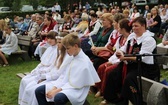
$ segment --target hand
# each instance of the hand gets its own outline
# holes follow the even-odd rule
[[[105,65],[105,67],[108,67],[112,65],[112,63],[111,62],[107,62]]]
[[[97,55],[98,51],[97,53],[97,47],[93,46],[92,45],[91,50],[94,55]]]
[[[165,41],[161,43],[165,46],[168,45],[168,41]]]
[[[47,92],[46,97],[50,99],[52,98],[59,92],[57,88],[55,86],[53,89]]]
[[[63,90],[61,88],[57,89],[55,86],[51,91],[47,92],[46,97],[51,99],[52,98],[59,92]]]
[[[47,79],[40,79],[37,83],[39,84],[40,83],[46,80]]]
[[[116,51],[116,55],[119,59],[120,58],[123,56],[123,52],[119,51]]]
[[[91,48],[92,51],[95,51],[96,49],[95,45],[94,47],[93,45]]]

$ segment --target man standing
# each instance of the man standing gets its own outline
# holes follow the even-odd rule
[[[88,14],[90,9],[90,4],[87,2],[86,1],[85,8],[87,11]]]
[[[58,1],[55,6],[55,11],[57,11],[61,12],[61,7],[58,3]]]

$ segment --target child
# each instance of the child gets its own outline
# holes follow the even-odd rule
[[[32,82],[28,84],[25,89],[22,99],[23,100],[21,104],[22,105],[36,105],[38,104],[36,99],[35,97],[34,90],[38,87],[45,84],[49,83],[51,81],[57,80],[65,71],[66,66],[69,64],[72,59],[73,58],[69,56],[66,52],[65,47],[64,48],[61,42],[61,41],[63,37],[60,37],[60,35],[56,37],[57,41],[57,47],[59,54],[58,52],[57,59],[53,68],[51,68],[50,72],[42,74],[39,79],[37,83],[37,81],[30,81]],[[27,102],[26,104],[24,103]]]
[[[77,35],[73,34],[69,34],[63,38],[62,42],[66,49],[68,54],[71,56],[73,56],[73,60],[72,60],[70,65],[68,67],[67,65],[67,70],[63,79],[61,82],[61,85],[56,83],[52,90],[48,91],[46,95],[45,92],[45,85],[38,87],[35,91],[36,97],[38,101],[39,105],[47,105],[48,102],[47,102],[46,98],[52,100],[57,105],[63,105],[70,101],[72,105],[83,105],[88,94],[90,86],[92,85],[96,85],[94,84],[101,81],[100,80],[95,70],[91,61],[90,60],[84,53],[81,49],[80,46],[80,40]]]
[[[55,38],[57,35],[57,33],[53,31],[50,31],[48,35],[47,36],[48,40],[47,40],[48,42],[51,46],[48,48],[47,49],[43,55],[41,59],[41,61],[35,69],[31,71],[31,73],[23,78],[22,78],[19,89],[19,102],[17,103],[21,104],[22,101],[23,103],[23,98],[26,86],[32,82],[36,82],[37,83],[41,77],[41,75],[47,73],[48,71],[49,73],[52,67],[53,69],[55,65],[54,65],[56,61],[57,53],[56,39]]]
[[[9,64],[5,56],[6,55],[4,54],[9,55],[13,52],[16,52],[18,49],[18,41],[17,37],[12,31],[11,26],[5,26],[5,30],[4,28],[6,35],[6,42],[2,45],[0,45],[0,59],[2,59],[3,63],[2,67],[3,65],[3,67],[8,66],[9,66]]]
[[[148,30],[149,28],[149,27],[153,22],[153,18],[151,17],[151,13],[147,13],[147,19],[146,17],[147,26]]]

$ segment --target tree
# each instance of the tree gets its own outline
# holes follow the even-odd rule
[[[12,7],[13,3],[14,0],[3,0],[4,6],[11,7]]]
[[[29,4],[32,5],[35,10],[37,10],[37,8],[39,4],[38,0],[29,0]]]
[[[12,5],[13,6],[11,6],[13,11],[19,11],[20,9],[21,0],[13,0]]]

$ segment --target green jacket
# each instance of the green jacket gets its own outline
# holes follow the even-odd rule
[[[106,32],[104,31],[104,28],[101,28],[97,34],[98,35],[97,41],[94,44],[96,47],[102,47],[105,46],[108,41],[110,34],[112,33],[113,30],[113,28],[108,29],[108,31]],[[103,35],[103,33],[105,32],[105,34]],[[104,32],[103,31],[104,31]]]

